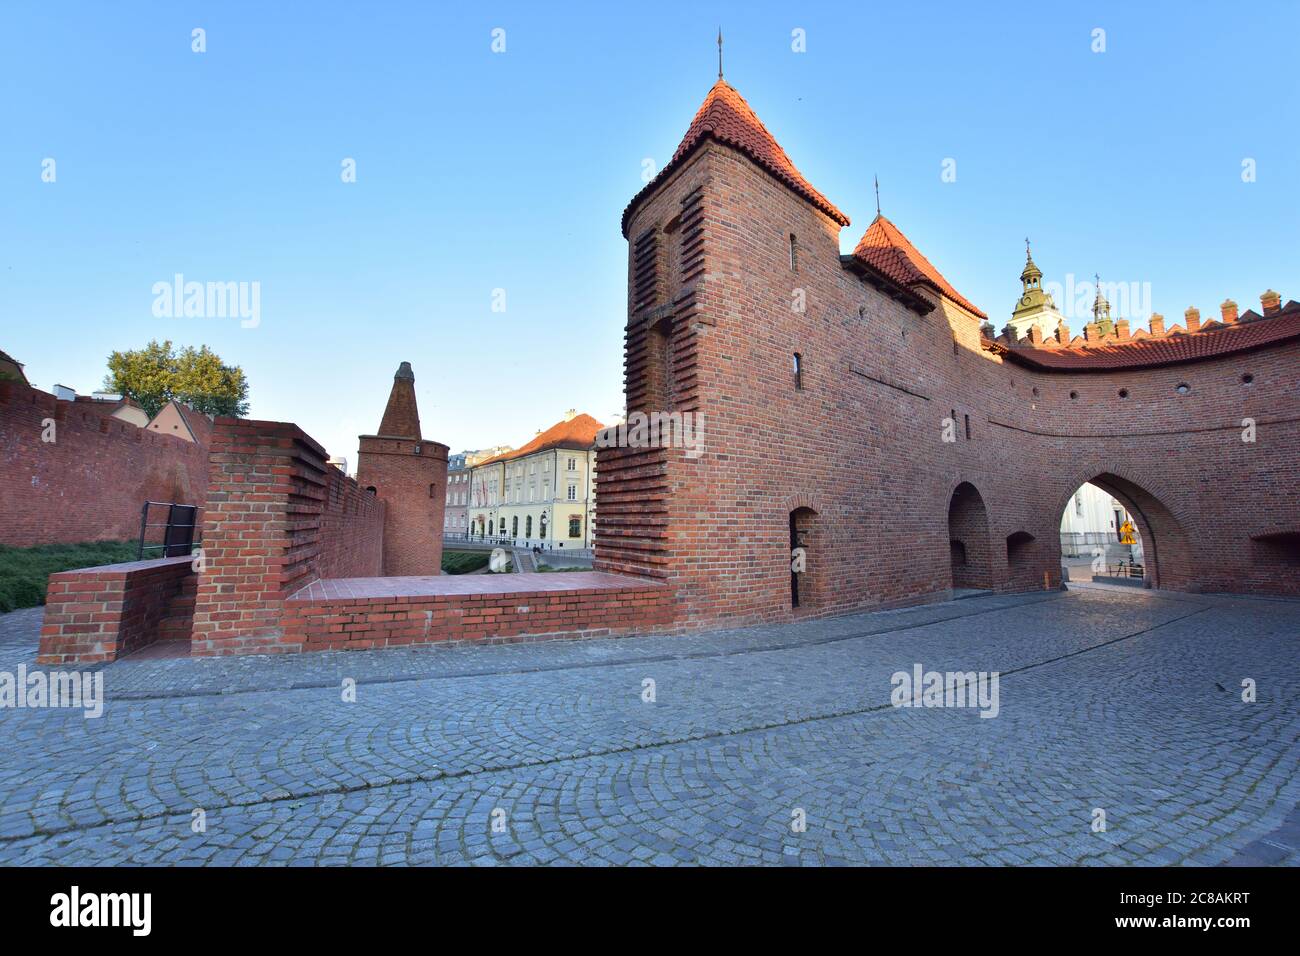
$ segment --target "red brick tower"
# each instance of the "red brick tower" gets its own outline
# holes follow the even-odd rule
[[[436,575],[440,573],[447,473],[448,446],[422,438],[414,386],[414,375],[409,362],[402,362],[394,377],[392,389],[377,434],[361,436],[357,478],[362,487],[373,488],[386,506],[382,571],[387,576]]]

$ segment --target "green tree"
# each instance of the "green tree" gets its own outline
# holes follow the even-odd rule
[[[161,343],[154,340],[142,349],[111,353],[108,360],[109,372],[104,383],[106,389],[132,398],[152,417],[173,398],[203,413],[239,417],[247,416],[249,406],[247,398],[248,386],[242,368],[226,365],[208,347],[175,349],[169,339]]]

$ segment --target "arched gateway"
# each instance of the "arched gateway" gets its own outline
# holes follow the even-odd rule
[[[673,411],[701,417],[702,454],[671,448],[601,448],[598,463],[597,569],[659,580],[674,588],[677,621],[684,625],[770,620],[947,599],[961,587],[1006,591],[1060,587],[1062,507],[1082,482],[1092,481],[1124,504],[1142,537],[1147,583],[1164,588],[1300,595],[1300,416],[1292,394],[1300,361],[1300,304],[1265,291],[1257,313],[1225,300],[1215,321],[1190,308],[1179,325],[1152,314],[1149,330],[1131,325],[1124,299],[1097,288],[1092,315],[1076,336],[1051,298],[1041,270],[1026,255],[1021,299],[1003,331],[961,294],[887,217],[877,214],[846,256],[839,240],[850,219],[803,176],[742,96],[722,78],[709,91],[670,162],[630,201],[621,221],[629,246],[625,367],[628,408],[660,395]],[[792,581],[783,550],[800,536],[800,520],[778,489],[792,486],[815,498],[816,607],[807,607],[807,580]],[[979,223],[953,223],[949,241],[981,242]]]

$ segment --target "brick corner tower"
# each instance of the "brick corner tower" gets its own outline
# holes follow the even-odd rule
[[[387,576],[440,575],[447,472],[448,446],[422,438],[415,391],[415,377],[410,363],[403,361],[396,372],[389,398],[377,434],[360,436],[357,478],[361,486],[373,489],[385,506],[383,554],[383,574]]]

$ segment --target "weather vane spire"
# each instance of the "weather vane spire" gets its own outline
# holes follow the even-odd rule
[[[1027,260],[1031,258],[1030,245],[1030,240],[1027,236],[1025,239]]]
[[[878,218],[881,214],[878,175],[874,175],[874,180],[877,211]]]
[[[723,77],[723,39],[721,27],[719,27],[717,36],[718,56],[718,77],[720,81]]]

